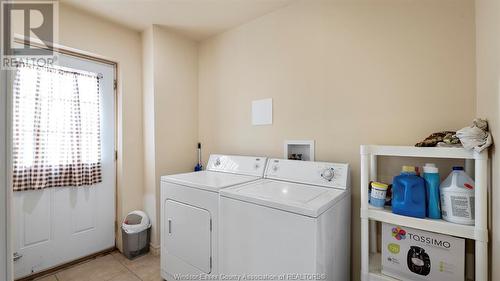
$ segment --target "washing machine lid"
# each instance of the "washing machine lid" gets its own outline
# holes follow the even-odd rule
[[[275,180],[265,179],[256,182],[221,190],[220,195],[224,197],[236,199],[241,201],[248,202],[277,209],[312,217],[317,217],[331,207],[337,202],[346,196],[351,191],[345,190],[283,181]]]
[[[243,175],[210,171],[202,171],[198,172],[195,172],[171,175],[161,177],[161,181],[168,182],[181,185],[215,192],[219,192],[219,190],[225,188],[240,184],[246,183],[260,179],[262,177],[255,176]]]

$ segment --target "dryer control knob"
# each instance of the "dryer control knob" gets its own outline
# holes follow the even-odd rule
[[[221,163],[220,158],[216,158],[216,162],[214,164],[216,167],[220,165],[221,165]]]
[[[328,181],[332,181],[334,177],[334,169],[332,168],[328,168],[322,171],[324,172],[321,173],[321,177]]]
[[[278,169],[278,165],[274,165],[273,168],[272,168],[275,173]]]

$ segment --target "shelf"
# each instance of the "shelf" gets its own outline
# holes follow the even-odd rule
[[[370,254],[370,259],[369,280],[372,281],[399,281],[401,280],[397,279],[390,277],[381,273],[381,256],[380,252],[375,254]]]
[[[488,236],[486,231],[482,232],[480,231],[476,231],[475,226],[471,225],[463,225],[449,222],[439,219],[422,219],[394,214],[390,209],[379,209],[369,208],[367,211],[367,215],[368,219],[374,220],[397,225],[404,226],[427,231],[450,235],[470,239],[483,241],[487,241]]]
[[[479,153],[461,148],[437,147],[391,146],[373,145],[360,145],[361,163],[360,175],[361,179],[361,211],[361,276],[363,281],[371,280],[382,281],[396,281],[396,279],[383,275],[380,269],[380,257],[371,257],[370,252],[376,244],[376,232],[375,221],[379,221],[452,236],[475,240],[475,280],[488,280],[488,214],[487,210],[488,200],[488,150]],[[377,180],[377,172],[378,156],[408,157],[455,159],[475,160],[473,161],[465,161],[466,165],[474,168],[475,190],[475,225],[471,226],[452,223],[443,220],[421,219],[393,214],[390,209],[375,209],[370,207],[368,203],[368,187],[370,180]]]
[[[401,280],[397,279],[381,274],[383,273],[377,272],[370,272],[369,275],[369,280],[372,281],[399,281]]]
[[[487,153],[479,153],[461,148],[437,147],[425,147],[403,146],[393,146],[371,145],[362,145],[360,149],[361,149],[361,154],[369,154],[383,156],[415,157],[440,158],[469,159],[482,160],[487,159],[488,155]]]

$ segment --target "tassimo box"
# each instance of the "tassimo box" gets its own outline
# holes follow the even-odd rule
[[[465,240],[451,236],[433,233],[420,230],[383,223],[382,226],[382,273],[389,276],[404,280],[420,280],[461,281],[465,280]]]

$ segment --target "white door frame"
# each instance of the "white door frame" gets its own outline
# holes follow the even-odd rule
[[[10,91],[7,84],[8,78],[8,71],[2,70],[0,74],[0,85],[4,85],[1,90],[0,101],[0,169],[0,197],[0,208],[2,215],[0,218],[0,242],[0,260],[2,263],[0,266],[0,277],[8,281],[13,280],[12,240],[11,215],[10,201],[12,194],[12,190],[7,187],[10,180],[9,158],[7,155],[10,147],[9,141],[10,132],[9,119],[8,117],[10,113],[8,109],[11,101],[7,98]]]
[[[11,122],[12,122],[10,109],[12,104],[11,93],[11,88],[7,82],[11,80],[12,71],[0,70],[0,190],[0,222],[5,222],[4,227],[0,224],[0,263],[3,261],[2,251],[5,246],[5,281],[14,281],[13,242],[12,223],[12,203],[13,192],[11,188],[7,188],[11,180],[11,153],[8,152],[12,149],[11,139],[12,129]],[[88,52],[58,44],[52,44],[53,49],[63,54],[109,64],[114,66],[114,75],[115,133],[115,151],[118,158],[118,134],[121,125],[118,122],[118,113],[120,110],[120,106],[118,102],[118,62],[108,58]],[[30,43],[37,45],[38,40],[34,38],[27,40],[16,34],[14,40],[17,43],[25,44]],[[118,207],[117,197],[119,192],[117,182],[117,172],[116,170],[115,187],[115,196],[116,204]],[[3,278],[2,270],[4,264],[0,264],[0,280]],[[38,47],[43,47],[44,45],[38,43]],[[117,170],[118,166],[116,162],[115,169]],[[118,220],[118,213],[116,218]]]
[[[7,176],[11,173],[7,170],[9,166],[7,152],[9,151],[8,142],[9,137],[8,136],[9,130],[8,119],[8,98],[9,88],[7,84],[8,74],[8,70],[0,70],[0,278],[9,281],[13,280],[12,240],[11,234],[12,228],[10,227],[11,223],[11,218],[10,199],[12,194],[7,187],[10,180]],[[0,23],[0,28],[4,29],[3,20]],[[0,5],[2,5],[5,0],[0,0]],[[3,43],[3,38],[0,38],[0,43]]]

